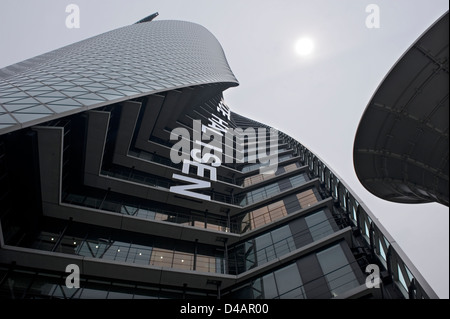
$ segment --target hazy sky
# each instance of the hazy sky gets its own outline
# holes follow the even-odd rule
[[[424,31],[448,10],[448,0],[281,0],[94,0],[39,0],[0,0],[0,68],[101,33],[131,24],[152,13],[159,12],[158,20],[185,20],[203,25],[214,34],[222,45],[231,68],[241,85],[225,91],[225,100],[233,111],[279,129],[296,139],[317,155],[341,177],[369,208],[396,240],[425,278],[441,298],[449,298],[449,211],[447,207],[437,204],[408,205],[392,203],[376,198],[363,188],[357,178],[353,166],[353,143],[357,127],[364,110],[379,84],[396,61]],[[80,7],[80,28],[66,28],[66,6],[72,3]],[[314,40],[314,52],[307,56],[299,56],[295,50],[295,42],[304,35]],[[369,29],[366,25],[368,4],[377,4],[380,10],[380,27]]]

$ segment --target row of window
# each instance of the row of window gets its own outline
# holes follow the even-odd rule
[[[241,169],[242,174],[243,173],[245,173],[259,169],[263,167],[268,166],[268,164],[260,163],[250,163],[246,165]],[[281,156],[278,157],[278,163],[280,163],[293,157],[293,154],[291,153],[287,154],[285,154]]]
[[[291,177],[283,179],[279,181],[251,191],[244,194],[236,196],[236,202],[241,206],[246,206],[258,202],[276,195],[287,189],[294,188],[299,186],[305,183],[308,179],[307,173],[303,173],[298,175]]]
[[[282,148],[266,151],[265,152],[261,154],[259,150],[260,149],[254,148],[246,151],[246,154],[248,154],[243,157],[243,162],[246,163],[255,163],[262,158],[267,159],[271,158],[271,156],[284,152],[287,150],[285,147],[280,147]]]
[[[303,184],[309,179],[306,173],[303,173],[289,178],[283,179],[276,183],[273,183],[241,195],[236,196],[233,200],[232,196],[214,192],[210,195],[212,199],[218,201],[237,204],[241,206],[246,206],[276,195],[285,190],[290,188],[294,188]],[[113,177],[136,182],[162,188],[167,189],[175,185],[173,181],[163,178],[135,171],[129,171],[117,168],[110,168],[110,169],[102,171],[102,174]]]
[[[161,221],[202,228],[226,232],[236,232],[239,227],[236,221],[227,222],[226,218],[215,217],[209,214],[193,211],[186,213],[161,209],[145,205],[140,205],[134,202],[117,198],[114,198],[114,194],[110,193],[106,196],[102,197],[94,195],[90,196],[68,193],[64,198],[65,203],[98,209],[151,220]]]
[[[34,238],[24,240],[18,245],[36,249],[71,254],[93,258],[138,264],[187,270],[194,270],[202,272],[225,273],[224,252],[208,246],[183,243],[152,236],[131,235],[120,232],[113,234],[108,230],[102,227],[96,227],[90,226],[90,230],[86,231],[81,224],[74,223],[65,232],[61,232],[62,226],[50,226],[53,230],[43,230]]]
[[[335,297],[361,284],[359,279],[352,264],[356,262],[347,257],[341,244],[336,244],[313,254],[316,259],[315,264],[319,269],[314,277],[309,276],[307,281],[302,279],[312,272],[307,267],[306,259],[309,263],[312,256],[307,256],[279,269],[264,275],[241,286],[230,293],[224,296],[225,298],[278,299],[293,299],[324,298]]]
[[[247,187],[256,184],[270,179],[276,176],[293,171],[300,167],[300,165],[297,161],[296,163],[289,164],[278,168],[278,170],[274,173],[269,173],[253,175],[245,178],[242,183],[242,187]]]
[[[79,255],[87,257],[164,267],[207,272],[225,273],[225,265],[224,252],[205,248],[193,248],[193,244],[183,243],[181,249],[176,249],[174,241],[157,239],[159,237],[147,236],[143,239],[139,236],[128,237],[120,232],[112,237],[111,232],[102,227],[90,226],[93,230],[85,231],[81,224],[76,223],[64,232],[60,232],[64,225],[54,226],[51,222],[48,230],[42,230],[36,238],[25,239],[16,245],[43,250]],[[306,226],[296,226],[291,223],[231,248],[229,255],[230,273],[239,273],[247,270],[281,256],[312,241],[317,240],[333,232],[331,216],[326,216],[325,211],[318,211],[301,219],[306,221]],[[119,238],[124,237],[128,239],[123,241]],[[245,264],[244,269],[240,265]]]
[[[334,233],[337,229],[337,227],[332,216],[324,210],[320,210],[289,223],[289,224],[258,236],[243,243],[230,247],[229,256],[229,269],[230,273],[241,273],[253,268],[264,264],[274,259],[279,258],[288,253],[327,236]]]
[[[337,244],[314,254],[317,259],[320,272],[316,277],[305,282],[303,272],[308,270],[302,268],[302,261],[305,257],[293,263],[271,272],[249,282],[230,292],[224,291],[223,298],[283,299],[327,298],[338,295],[361,284],[352,267],[352,262],[348,260],[340,244]],[[215,297],[207,292],[192,291],[179,287],[173,289],[148,286],[132,283],[121,283],[81,277],[80,289],[68,289],[65,284],[65,275],[61,276],[40,272],[38,276],[35,272],[17,270],[10,272],[3,268],[0,272],[3,279],[0,289],[0,296],[7,298],[41,298],[46,297],[80,299],[161,299],[200,298]]]
[[[63,200],[65,203],[98,209],[151,220],[168,222],[226,232],[243,233],[260,227],[284,217],[290,213],[300,209],[306,208],[316,203],[322,199],[316,189],[313,188],[300,192],[293,197],[291,196],[241,215],[234,216],[229,221],[224,217],[192,211],[184,213],[151,207],[128,201],[112,192],[105,195],[98,194],[96,197],[93,193],[91,196],[67,193]]]
[[[237,182],[237,183],[231,178],[218,174],[217,177],[218,180],[232,184],[238,184],[243,187],[251,186],[252,185],[269,179],[281,174],[293,171],[297,168],[300,167],[300,163],[292,163],[278,168],[278,170],[273,174],[268,173],[255,175],[244,178],[245,179]],[[145,160],[171,167],[181,169],[182,164],[175,164],[169,159],[165,157],[155,154],[140,150],[129,150],[129,155]]]
[[[291,213],[301,209],[309,207],[322,199],[316,189],[312,188],[298,193],[293,196],[290,196],[278,201],[246,213],[241,223],[241,234],[260,227],[284,217]]]
[[[331,194],[340,207],[347,215],[350,221],[360,230],[362,237],[368,245],[372,245],[380,263],[388,270],[402,292],[403,296],[407,299],[412,294],[416,298],[427,297],[427,293],[416,279],[413,286],[412,283],[415,277],[407,265],[392,247],[389,241],[373,220],[357,200],[331,171],[312,153],[306,148],[296,142],[292,147],[298,151],[301,162],[308,166],[312,175],[316,176]]]
[[[61,275],[50,274],[41,271],[38,273],[21,270],[16,270],[8,272],[7,269],[0,269],[0,275],[3,280],[0,284],[0,298],[15,299],[23,298],[30,299],[54,298],[59,299],[180,299],[184,297],[191,299],[201,298],[216,297],[215,295],[207,292],[194,291],[180,287],[172,288],[164,288],[141,284],[115,282],[110,280],[103,280],[99,278],[91,279],[87,279],[82,275],[80,279],[80,288],[76,289],[67,287],[65,283],[67,274]]]

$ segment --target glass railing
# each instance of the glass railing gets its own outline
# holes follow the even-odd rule
[[[405,298],[439,298],[428,284],[420,273],[409,260],[405,254],[399,246],[391,237],[378,221],[359,201],[349,190],[347,186],[314,154],[297,142],[300,158],[303,162],[303,164],[308,166],[310,175],[319,179],[326,191],[330,193],[335,202],[337,209],[345,215],[355,228],[357,228],[369,248],[374,252],[377,259],[377,264],[388,273]]]
[[[235,202],[242,206],[247,206],[266,199],[271,197],[277,195],[286,190],[280,188],[280,184],[286,183],[289,185],[288,189],[294,188],[299,186],[305,183],[308,179],[307,174],[301,174],[280,180],[279,182],[270,184],[252,191],[250,191],[244,194],[238,195],[235,198]]]
[[[250,163],[241,168],[241,172],[244,173],[250,172],[261,168],[267,166],[268,166],[268,164],[260,163]],[[293,155],[294,154],[290,153],[278,157],[278,163],[280,163],[293,157]]]
[[[59,274],[41,269],[37,270],[15,269],[12,270],[9,266],[5,267],[0,266],[0,273],[2,280],[0,283],[0,299],[7,299],[97,299],[178,299],[186,298],[190,299],[207,298],[212,296],[206,292],[200,292],[182,286],[172,287],[156,287],[141,281],[137,282],[130,281],[125,284],[119,280],[98,277],[94,278],[87,278],[84,276],[80,276],[80,288],[76,289],[67,287],[66,283],[67,273]]]
[[[334,223],[334,218],[327,218],[314,223],[308,223],[308,228],[292,234],[288,225],[275,230],[276,234],[272,232],[268,233],[232,247],[229,253],[230,258],[229,263],[231,272],[238,274],[249,270],[257,266],[259,266],[277,258],[280,258],[289,253],[304,246],[327,236],[335,232],[330,224]],[[310,216],[324,211],[320,211],[308,215]]]
[[[253,230],[280,219],[288,215],[286,205],[297,204],[298,202],[298,209],[302,209],[310,207],[323,199],[315,189],[308,189],[295,195],[295,198],[284,199],[246,213],[243,217],[241,215],[236,218],[242,218],[242,221],[234,224],[241,225],[240,233],[244,233]]]
[[[119,241],[108,238],[93,238],[87,234],[82,236],[68,235],[63,235],[60,239],[60,233],[55,233],[42,231],[30,246],[35,249],[58,252],[106,260],[117,261],[136,264],[180,269],[187,270],[195,270],[203,272],[221,273],[225,273],[225,263],[223,257],[198,254],[191,253],[183,251],[173,250],[152,246],[143,245],[130,242]]]
[[[137,151],[129,150],[129,155],[138,158],[155,163],[181,170],[183,165],[182,163],[175,164],[173,161],[165,157],[150,153],[143,151]],[[234,179],[230,178],[217,174],[217,179],[224,182],[231,184],[237,184],[232,180]]]
[[[239,298],[244,291],[246,298],[251,299],[327,299],[337,297],[350,290],[361,285],[361,281],[356,278],[353,268],[358,268],[362,265],[368,264],[368,261],[363,257],[351,262],[346,262],[314,278],[310,278],[306,281],[299,275],[297,263],[292,263],[242,285],[231,292],[224,294],[224,299],[232,299]]]
[[[228,223],[225,219],[221,219],[210,215],[206,216],[204,213],[198,212],[183,213],[142,205],[137,205],[128,201],[122,200],[117,200],[109,199],[108,196],[101,198],[92,196],[80,195],[72,193],[67,193],[63,200],[64,203],[101,210],[118,213],[125,215],[143,218],[145,219],[172,223],[226,232],[239,232],[237,223]]]
[[[231,159],[232,163],[228,163],[227,161],[223,161],[221,165],[228,167],[232,169],[239,170],[244,173],[259,169],[265,166],[268,166],[268,163],[262,163],[258,162],[258,157],[250,158],[246,156],[241,159],[245,163],[243,168],[241,163],[237,163],[235,159]],[[150,141],[161,145],[170,148],[173,146],[174,142],[168,141],[154,136],[150,136]],[[135,152],[137,151],[128,151],[132,156],[143,158],[152,161],[151,156],[153,154],[143,151]],[[291,153],[278,156],[278,162],[281,162],[293,157]],[[289,151],[289,149],[283,147],[279,150],[275,150],[271,155],[275,155],[281,153]],[[166,159],[161,162],[161,164],[173,167],[177,167],[178,164],[167,163],[168,159]],[[222,176],[218,176],[218,179],[230,183],[234,183],[232,180]],[[252,160],[257,162],[255,163],[247,163]],[[233,149],[233,153],[237,151],[236,149]],[[192,143],[192,141],[190,140],[186,142]],[[185,155],[190,156],[189,153]],[[144,155],[138,154],[143,153]],[[237,167],[241,167],[240,169]]]
[[[157,176],[152,176],[149,174],[129,169],[117,168],[112,168],[105,170],[100,171],[102,175],[116,178],[134,182],[141,184],[164,189],[169,191],[171,186],[178,185],[172,180],[171,180]],[[223,203],[232,204],[236,204],[232,196],[215,192],[206,192],[211,198],[211,200],[218,201]]]
[[[288,173],[293,171],[299,168],[300,166],[297,162],[295,163],[289,164],[279,167],[275,174],[273,173],[259,174],[246,177],[240,182],[237,183],[243,187],[246,187],[254,185],[273,178],[282,174]]]
[[[68,193],[64,195],[63,202],[69,204],[136,217],[152,220],[202,228],[218,231],[236,233],[241,234],[253,230],[280,219],[288,215],[285,205],[290,203],[295,200],[300,204],[299,209],[303,209],[315,204],[322,199],[319,194],[312,189],[309,189],[297,194],[295,198],[286,203],[286,200],[277,201],[268,205],[249,212],[242,217],[242,215],[235,216],[228,222],[225,217],[221,218],[208,214],[208,216],[201,212],[192,211],[188,213],[184,213],[150,206],[129,201],[122,199],[113,199],[114,195],[110,194],[96,197],[93,195],[82,195],[74,193]]]
[[[308,282],[308,289],[305,289],[305,284],[292,288],[279,295],[276,299],[307,299],[307,294],[314,295],[314,299],[327,299],[331,296],[332,298],[337,297],[344,292],[356,287],[361,284],[356,280],[354,272],[352,268],[353,263],[357,267],[359,267],[359,263],[366,263],[367,261],[361,258],[362,259],[341,266],[333,271],[327,273],[320,277]],[[334,288],[329,292],[330,287]],[[311,288],[312,285],[315,288]]]
[[[234,205],[238,205],[242,207],[258,202],[278,194],[282,192],[278,184],[288,180],[290,184],[290,188],[294,188],[303,184],[308,180],[307,174],[303,173],[280,181],[246,193],[241,195],[233,196],[215,192],[210,192],[206,193],[211,197],[211,200]],[[174,181],[164,178],[129,169],[117,168],[111,168],[102,170],[101,174],[105,176],[112,177],[150,186],[167,190],[176,185]]]

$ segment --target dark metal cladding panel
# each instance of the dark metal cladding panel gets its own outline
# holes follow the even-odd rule
[[[367,107],[359,124],[354,143],[354,164],[357,175],[364,187],[376,196],[393,202],[416,203],[436,202],[449,206],[448,184],[449,180],[448,170],[449,148],[448,132],[449,122],[449,71],[448,66],[449,40],[449,16],[447,12],[434,24],[411,46],[390,71],[377,90]]]

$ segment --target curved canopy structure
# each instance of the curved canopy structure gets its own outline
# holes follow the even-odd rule
[[[390,71],[377,90],[367,107],[359,124],[354,144],[354,164],[357,175],[364,187],[377,196],[386,200],[403,203],[417,203],[436,202],[449,206],[449,141],[448,137],[449,119],[449,16],[447,12],[424,33],[407,51]]]

